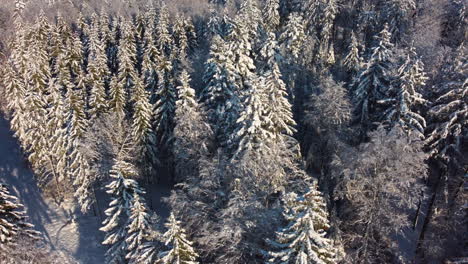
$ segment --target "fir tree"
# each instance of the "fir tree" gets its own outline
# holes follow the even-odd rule
[[[269,256],[268,263],[299,263],[303,264],[314,263],[337,263],[336,255],[338,250],[333,246],[333,241],[325,237],[327,231],[330,227],[326,205],[321,193],[317,189],[317,185],[313,184],[308,192],[303,195],[298,197],[295,193],[290,193],[286,200],[286,210],[283,214],[286,219],[290,224],[276,233],[277,241],[268,241],[275,251],[269,251]]]
[[[166,246],[169,246],[171,249],[160,254],[160,263],[167,264],[197,264],[198,255],[195,251],[192,245],[192,242],[189,241],[186,236],[185,231],[181,226],[181,222],[175,219],[175,218],[172,212],[169,217],[168,221],[165,226],[168,230],[163,236]]]
[[[377,105],[377,101],[383,99],[391,80],[390,72],[392,51],[393,45],[390,41],[391,35],[388,31],[388,27],[386,25],[383,30],[375,37],[376,42],[376,46],[372,48],[372,53],[368,61],[358,77],[356,86],[354,90],[355,113],[355,117],[362,125],[364,130],[367,131],[370,127],[371,123],[376,120]]]

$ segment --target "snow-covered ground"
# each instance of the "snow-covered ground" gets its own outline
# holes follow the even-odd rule
[[[72,223],[70,215],[71,209],[76,207],[71,199],[58,205],[53,200],[44,197],[37,185],[33,174],[23,156],[18,143],[10,131],[8,121],[0,117],[0,179],[10,186],[13,193],[19,197],[21,202],[25,205],[31,223],[35,225],[36,230],[42,232],[46,247],[61,258],[56,263],[67,264],[71,263],[92,264],[99,264],[104,263],[104,255],[107,248],[99,243],[103,240],[104,234],[98,230],[101,225],[103,214],[97,216],[92,212],[84,215],[75,209],[76,221]],[[168,196],[170,192],[170,184],[151,187],[150,204],[163,219],[168,216],[168,207],[162,203],[161,199]],[[100,210],[104,210],[108,203],[104,196],[99,202]]]
[[[10,132],[8,122],[0,117],[0,177],[5,183],[9,185],[13,193],[17,195],[25,206],[31,223],[35,225],[36,230],[42,232],[44,238],[44,242],[49,250],[57,255],[61,258],[57,263],[78,263],[89,264],[104,263],[104,255],[106,248],[100,244],[104,235],[98,229],[100,225],[100,221],[98,217],[91,214],[86,215],[78,214],[76,218],[76,222],[72,223],[69,213],[69,208],[73,208],[73,201],[66,201],[58,207],[52,199],[46,199],[42,194],[36,183],[33,174],[24,159],[18,144]]]

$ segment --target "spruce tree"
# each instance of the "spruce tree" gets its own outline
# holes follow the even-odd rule
[[[391,79],[390,72],[392,52],[393,45],[390,41],[391,35],[388,31],[388,27],[386,24],[383,29],[375,38],[376,44],[372,49],[372,53],[368,61],[359,75],[353,93],[353,97],[355,108],[354,112],[356,120],[363,126],[364,131],[369,130],[372,122],[376,121],[377,107],[377,101],[383,99],[388,87],[390,86]]]
[[[118,157],[109,173],[113,181],[106,186],[108,194],[112,195],[112,200],[109,204],[109,208],[105,212],[107,218],[103,221],[103,225],[99,230],[106,232],[105,240],[102,243],[110,246],[106,254],[107,263],[124,263],[129,245],[127,241],[128,235],[126,224],[132,208],[133,196],[135,192],[141,192],[136,181],[131,179],[137,175],[134,166]]]
[[[132,91],[135,80],[139,74],[136,71],[136,46],[131,24],[129,21],[124,21],[122,29],[122,39],[120,40],[118,54],[118,62],[119,66],[117,75],[112,79],[110,92],[111,98],[110,103],[112,108],[119,114],[121,118],[125,117],[127,103],[129,99],[128,96]]]
[[[432,156],[444,161],[447,165],[451,163],[456,167],[463,168],[463,142],[466,138],[468,125],[468,81],[467,77],[468,69],[468,63],[466,59],[465,47],[462,45],[457,50],[455,56],[449,59],[451,65],[442,73],[446,75],[438,96],[431,104],[428,116],[430,124],[427,130],[427,135],[426,142]]]
[[[291,135],[296,131],[294,127],[296,123],[293,118],[292,107],[287,98],[286,86],[282,80],[280,71],[278,65],[274,62],[270,71],[267,71],[263,76],[261,86],[263,84],[266,101],[265,108],[267,124],[267,129],[273,134],[275,141],[282,141],[282,135]]]
[[[166,251],[160,253],[160,258],[159,262],[163,264],[197,264],[197,258],[199,257],[192,245],[192,243],[188,240],[184,230],[181,226],[181,222],[175,219],[173,212],[169,217],[168,221],[165,225],[168,230],[163,236],[166,246],[170,246],[170,250]]]
[[[150,8],[146,14],[147,24],[144,34],[143,39],[143,47],[142,70],[142,76],[146,89],[153,95],[155,94],[157,87],[158,78],[157,73],[157,67],[161,60],[161,51],[157,48],[154,36],[155,32],[155,21],[154,12],[156,12],[154,8]]]
[[[347,55],[346,56],[343,61],[343,65],[348,71],[349,72],[353,74],[361,69],[362,61],[361,63],[361,58],[359,52],[359,45],[358,41],[354,32],[352,32],[349,46]]]
[[[134,111],[133,113],[132,134],[134,144],[141,149],[141,162],[145,167],[144,171],[147,176],[151,175],[152,170],[157,163],[156,136],[153,130],[153,119],[154,107],[150,102],[150,97],[149,93],[146,89],[141,77],[136,77],[135,80],[133,98],[133,105]]]
[[[283,52],[283,56],[287,57],[291,56],[293,60],[298,59],[299,54],[301,51],[305,41],[305,31],[302,18],[298,13],[293,13],[288,16],[288,21],[281,34],[278,41]]]
[[[269,143],[275,138],[275,134],[269,129],[268,124],[269,120],[267,119],[265,93],[263,89],[259,84],[259,80],[249,80],[253,85],[247,88],[243,96],[242,101],[243,108],[239,115],[236,124],[237,127],[233,136],[233,143],[237,146],[233,155],[233,160],[252,159],[256,159],[260,157],[269,150]]]
[[[176,163],[176,173],[178,181],[184,179],[198,171],[200,158],[208,153],[208,144],[211,139],[212,133],[210,126],[206,123],[205,118],[197,101],[196,102],[195,90],[190,87],[190,78],[188,73],[184,70],[179,78],[180,85],[177,87],[178,95],[178,99],[176,102],[174,140],[173,151]]]
[[[276,241],[269,241],[267,243],[274,249],[268,253],[268,263],[298,263],[307,264],[318,263],[322,264],[329,263],[337,263],[336,255],[337,251],[333,244],[332,240],[326,238],[326,232],[330,227],[326,205],[321,193],[317,189],[315,182],[304,195],[298,196],[294,193],[290,193],[286,199],[286,208],[283,214],[289,224],[276,233]]]
[[[163,59],[160,63],[158,69],[158,73],[159,79],[158,84],[158,88],[156,92],[156,96],[157,100],[155,106],[155,125],[159,142],[163,146],[168,146],[172,137],[173,125],[173,120],[175,112],[175,103],[177,96],[176,91],[174,85],[174,81],[171,73],[172,69],[172,65],[169,60]]]
[[[206,85],[201,94],[201,100],[217,137],[219,141],[225,143],[227,140],[226,136],[228,131],[237,118],[237,106],[239,103],[238,95],[236,93],[236,88],[231,81],[234,69],[233,68],[232,62],[229,57],[225,55],[228,50],[228,46],[222,38],[218,36],[214,36],[210,50],[210,57],[205,64],[205,72],[203,78],[205,85]]]
[[[388,23],[389,27],[389,31],[392,35],[392,41],[400,41],[403,36],[406,32],[410,25],[411,19],[410,15],[417,7],[415,0],[390,0],[384,2],[382,9],[380,13],[382,23]]]
[[[0,249],[7,250],[3,247],[16,244],[20,239],[24,239],[24,237],[28,237],[34,239],[38,239],[40,234],[32,229],[33,225],[27,222],[26,213],[23,208],[24,206],[18,202],[18,198],[11,194],[8,188],[5,184],[0,184]]]
[[[272,32],[272,33],[276,32],[280,24],[280,20],[281,18],[279,12],[279,0],[267,0],[262,11],[263,17],[263,23],[265,28],[267,32]]]
[[[422,138],[424,135],[424,130],[426,126],[425,118],[416,111],[416,107],[426,104],[426,101],[419,92],[420,87],[424,86],[427,79],[424,72],[424,65],[418,57],[414,48],[412,46],[408,52],[407,58],[398,70],[397,80],[391,85],[386,93],[386,99],[380,101],[378,102],[387,107],[386,111],[383,114],[383,121],[389,123],[390,127],[398,124],[405,130],[418,132]]]
[[[99,37],[99,27],[95,26],[91,28],[91,31],[89,37],[89,49],[88,68],[87,83],[90,88],[90,100],[89,98],[90,114],[91,118],[93,119],[99,116],[108,110],[108,103],[106,91],[106,85],[108,84],[110,76],[110,71],[107,62],[106,50]]]
[[[150,218],[145,200],[143,196],[144,192],[136,186],[136,187],[133,191],[133,195],[130,210],[129,218],[127,224],[127,237],[125,241],[127,245],[127,252],[126,258],[132,263],[141,263],[138,260],[140,253],[141,248],[148,240],[150,236],[152,229]]]
[[[173,40],[169,32],[169,12],[165,2],[163,1],[158,11],[157,22],[155,30],[156,35],[155,39],[157,48],[161,51],[163,55],[169,56],[173,42]]]

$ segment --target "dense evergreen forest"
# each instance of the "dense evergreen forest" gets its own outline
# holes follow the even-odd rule
[[[153,264],[242,263],[466,263],[468,256],[468,182],[468,68],[465,43],[467,36],[466,0],[241,0],[155,1],[131,0],[2,0],[0,7],[0,78],[1,108],[44,195],[60,204],[72,198],[85,215],[104,211],[100,232],[105,233],[106,263]],[[42,236],[29,222],[22,204],[0,177],[0,263],[56,263],[52,257],[40,253]],[[171,210],[166,218],[147,200],[156,185],[171,189],[171,196],[164,200]]]

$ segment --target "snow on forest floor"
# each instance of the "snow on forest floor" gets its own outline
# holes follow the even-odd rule
[[[85,215],[81,214],[72,200],[67,200],[58,205],[50,198],[44,197],[37,185],[33,174],[23,156],[18,143],[10,131],[8,121],[0,117],[0,179],[6,183],[25,206],[31,223],[35,225],[35,229],[43,234],[46,249],[51,253],[57,255],[56,263],[67,264],[99,264],[104,263],[105,246],[101,245],[104,235],[99,229],[103,216],[102,212],[108,203],[104,196],[99,203],[101,216],[95,215],[92,211]],[[168,214],[168,207],[161,202],[161,198],[169,196],[170,190],[170,184],[151,188],[151,200],[158,214],[164,219]],[[71,221],[70,213],[75,211],[75,222]]]

